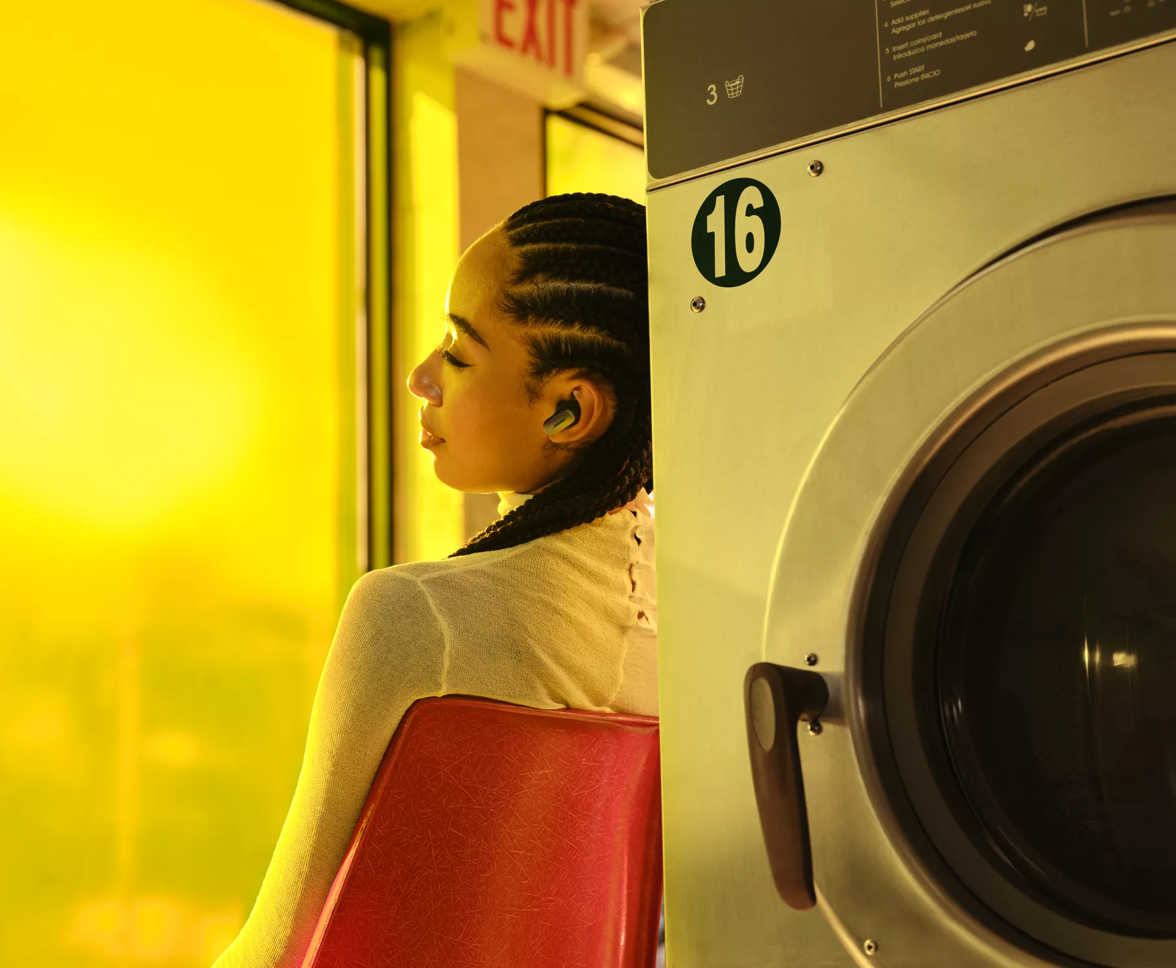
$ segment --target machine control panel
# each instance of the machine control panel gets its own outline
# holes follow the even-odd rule
[[[651,178],[661,179],[892,112],[1107,51],[1122,44],[1176,32],[1176,0],[722,0],[662,0],[647,8],[644,19],[647,160]]]

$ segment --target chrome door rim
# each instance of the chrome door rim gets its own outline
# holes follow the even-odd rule
[[[870,591],[886,537],[911,489],[934,461],[968,444],[964,428],[1061,377],[1099,362],[1176,345],[1176,215],[1164,204],[1104,216],[1055,234],[999,261],[955,289],[901,336],[856,388],[823,442],[789,515],[775,565],[765,628],[764,659],[796,666],[807,651],[817,652],[843,702],[824,719],[835,727],[802,744],[812,826],[815,874],[824,909],[851,951],[859,951],[863,939],[889,932],[899,945],[926,949],[929,963],[949,955],[960,965],[1065,963],[1098,952],[1103,964],[1150,968],[1176,963],[1176,941],[1108,936],[1082,951],[1049,929],[1026,931],[974,899],[927,843],[877,756],[879,708],[863,678],[863,642]]]
[[[910,801],[921,827],[958,878],[990,908],[1029,936],[1076,957],[1125,968],[1147,963],[1148,948],[1167,947],[1167,965],[1176,949],[1174,941],[1141,941],[1085,925],[1053,911],[1048,905],[1016,890],[966,837],[958,823],[963,810],[949,805],[955,789],[945,789],[920,728],[913,685],[915,629],[926,588],[942,575],[945,536],[968,528],[960,517],[973,517],[981,508],[964,511],[964,505],[986,500],[993,488],[984,479],[1006,477],[999,467],[1034,448],[1033,437],[1060,437],[1067,428],[1092,419],[1133,397],[1142,405],[1147,400],[1176,401],[1176,352],[1156,352],[1150,341],[1126,338],[1117,346],[1123,356],[1092,363],[1081,351],[1069,359],[1074,371],[1039,389],[1029,389],[1019,401],[985,426],[957,430],[957,437],[972,438],[946,471],[927,470],[936,478],[910,529],[892,533],[880,557],[879,582],[873,586],[871,608],[880,621],[867,620],[867,637],[881,635],[885,682],[863,683],[863,688],[885,706],[885,737],[880,733],[881,717],[871,717],[871,745],[880,757],[891,750],[898,776],[891,778],[890,799],[903,796]],[[865,640],[862,656],[874,651]],[[894,778],[900,781],[902,794],[893,785]]]

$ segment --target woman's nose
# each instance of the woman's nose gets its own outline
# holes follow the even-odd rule
[[[442,402],[442,392],[436,377],[434,365],[436,361],[436,353],[431,353],[415,367],[409,376],[407,383],[409,391],[415,396],[435,406],[440,406]]]

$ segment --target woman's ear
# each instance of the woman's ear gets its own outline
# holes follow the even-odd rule
[[[561,403],[574,400],[579,410],[579,417],[572,423],[547,436],[554,443],[566,446],[590,442],[600,437],[607,429],[613,417],[614,407],[611,393],[596,381],[588,377],[564,377],[551,380],[545,390],[544,397],[545,409],[543,415],[544,421],[560,413],[561,409],[570,410],[574,413],[575,408],[561,407]]]

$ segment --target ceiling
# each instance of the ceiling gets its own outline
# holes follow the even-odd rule
[[[589,49],[585,81],[589,94],[588,105],[637,126],[641,124],[643,97],[641,80],[640,27],[640,10],[644,3],[637,0],[589,0],[590,22]],[[410,20],[443,6],[445,0],[349,0],[351,5],[396,22]]]

